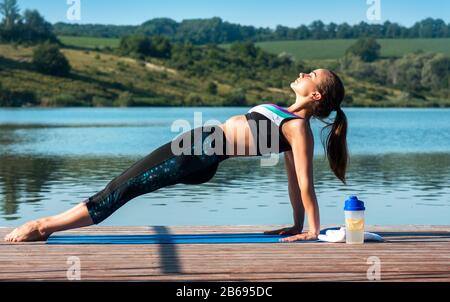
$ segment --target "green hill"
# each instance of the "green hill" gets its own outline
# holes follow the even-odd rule
[[[153,58],[146,61],[93,50],[82,50],[66,48],[61,50],[73,67],[69,77],[59,77],[39,73],[32,64],[32,48],[7,44],[0,44],[0,91],[8,91],[7,97],[12,95],[13,100],[26,105],[53,106],[193,106],[197,105],[222,106],[236,90],[228,80],[217,75],[218,79],[187,76],[182,72],[166,66],[164,61]],[[245,97],[247,104],[261,103],[261,99],[274,100],[287,100],[290,94],[289,90],[276,89],[250,79],[242,79],[239,83],[239,88],[245,87]],[[212,83],[217,87],[212,92],[210,87]],[[0,105],[2,100],[0,92]],[[8,104],[9,100],[2,102]]]
[[[245,75],[240,75],[231,69],[204,76],[190,76],[183,71],[170,68],[165,60],[150,58],[146,62],[132,58],[120,56],[107,52],[66,48],[62,50],[73,68],[69,77],[61,77],[46,75],[38,72],[32,64],[32,48],[7,44],[0,44],[0,105],[5,106],[99,106],[225,106],[237,103],[241,105],[249,106],[263,102],[275,102],[281,105],[286,105],[293,101],[293,94],[289,86],[289,81],[294,79],[298,74],[286,74],[284,78],[271,86],[269,81],[265,78],[259,80]],[[342,74],[349,100],[345,102],[345,106],[373,106],[377,107],[392,106],[396,107],[411,106],[450,106],[450,98],[439,98],[427,95],[427,100],[413,97],[399,89]],[[314,63],[316,67],[332,68],[333,60],[316,60]],[[211,84],[217,88],[211,90]]]
[[[256,43],[256,45],[269,52],[278,54],[282,52],[287,52],[302,60],[319,59],[336,59],[342,57],[345,53],[346,49],[357,40],[347,39],[345,40],[310,40],[288,41],[266,42]],[[421,50],[425,52],[440,52],[450,55],[450,38],[443,38],[441,39],[379,39],[377,40],[381,47],[381,55],[384,57],[399,57],[405,54]]]

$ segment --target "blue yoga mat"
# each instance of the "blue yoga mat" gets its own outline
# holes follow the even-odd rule
[[[95,235],[51,236],[47,239],[47,244],[227,244],[250,243],[279,243],[279,239],[287,237],[287,236],[256,234],[239,234],[215,234],[179,235]]]
[[[53,235],[48,238],[47,244],[132,244],[227,244],[260,243],[279,243],[280,238],[285,238],[290,236],[270,235],[266,235],[262,233],[239,233],[235,234],[176,234],[172,235],[168,234],[160,235]],[[296,241],[296,243],[309,242],[321,242],[318,240],[311,240],[307,241]],[[321,233],[325,232],[327,230],[322,230]]]

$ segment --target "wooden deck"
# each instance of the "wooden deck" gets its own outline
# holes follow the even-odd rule
[[[264,244],[166,244],[140,245],[50,245],[43,243],[20,243],[12,244],[0,241],[0,279],[17,281],[28,280],[67,280],[68,257],[75,256],[80,259],[81,271],[81,280],[126,280],[173,281],[367,281],[367,270],[372,264],[367,264],[367,259],[373,255],[381,260],[381,281],[450,281],[450,226],[367,226],[366,230],[376,232],[384,236],[387,241],[383,243],[366,243],[362,245],[348,245],[344,243],[286,243]],[[176,234],[237,233],[259,232],[286,226],[261,226],[167,227],[91,227],[73,231],[62,232],[57,234]],[[1,239],[12,228],[0,228]]]

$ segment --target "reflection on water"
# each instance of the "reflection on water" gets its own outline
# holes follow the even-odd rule
[[[341,184],[329,170],[322,158],[316,158],[314,165],[316,192],[321,205],[322,223],[341,223],[343,201],[349,194],[356,194],[366,202],[368,220],[374,223],[406,223],[445,224],[449,222],[448,217],[450,202],[450,154],[396,154],[352,156],[347,175],[348,185]],[[199,220],[204,224],[249,224],[290,223],[291,212],[283,161],[272,167],[259,167],[259,158],[231,158],[222,163],[216,175],[209,183],[201,185],[175,185],[138,197],[127,204],[103,224],[141,225],[146,224],[196,224]],[[0,156],[0,221],[2,226],[15,225],[29,219],[55,214],[72,206],[101,190],[107,183],[138,159],[115,157],[66,157],[62,158],[39,156],[34,157],[8,154]]]
[[[38,110],[32,109],[0,110],[0,226],[15,226],[29,220],[62,212],[100,191],[112,179],[135,162],[175,135],[168,130],[174,118],[192,119],[192,108],[151,109],[82,109]],[[410,110],[348,109],[347,114],[350,126],[348,139],[351,157],[347,175],[348,182],[345,186],[332,174],[323,158],[323,153],[318,136],[320,124],[312,123],[316,139],[314,169],[315,186],[320,206],[322,224],[343,223],[343,203],[347,196],[355,194],[366,202],[367,224],[450,224],[450,135],[449,110]],[[222,162],[216,175],[210,182],[200,185],[174,185],[133,199],[105,221],[102,225],[207,225],[292,223],[292,212],[287,190],[287,179],[281,155],[277,166],[260,167],[260,157],[234,158]],[[213,118],[223,121],[228,117],[246,111],[239,108],[202,108],[205,119]]]

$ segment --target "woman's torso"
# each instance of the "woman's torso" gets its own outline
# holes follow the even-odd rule
[[[254,150],[258,150],[256,141],[249,123],[249,118],[248,114],[236,115],[231,117],[224,123],[219,125],[224,132],[228,146],[233,149],[231,154],[227,153],[230,156],[247,156],[256,155]],[[278,114],[282,115],[274,124],[279,124],[280,146],[281,152],[291,149],[286,139],[289,135],[287,128],[283,126],[291,120],[299,120],[305,121],[304,119],[273,104],[273,108],[279,108],[287,113],[283,115],[283,111]],[[262,105],[253,107],[249,111],[257,112]],[[304,124],[306,127],[308,123],[305,122]],[[262,104],[266,106],[269,104]]]

